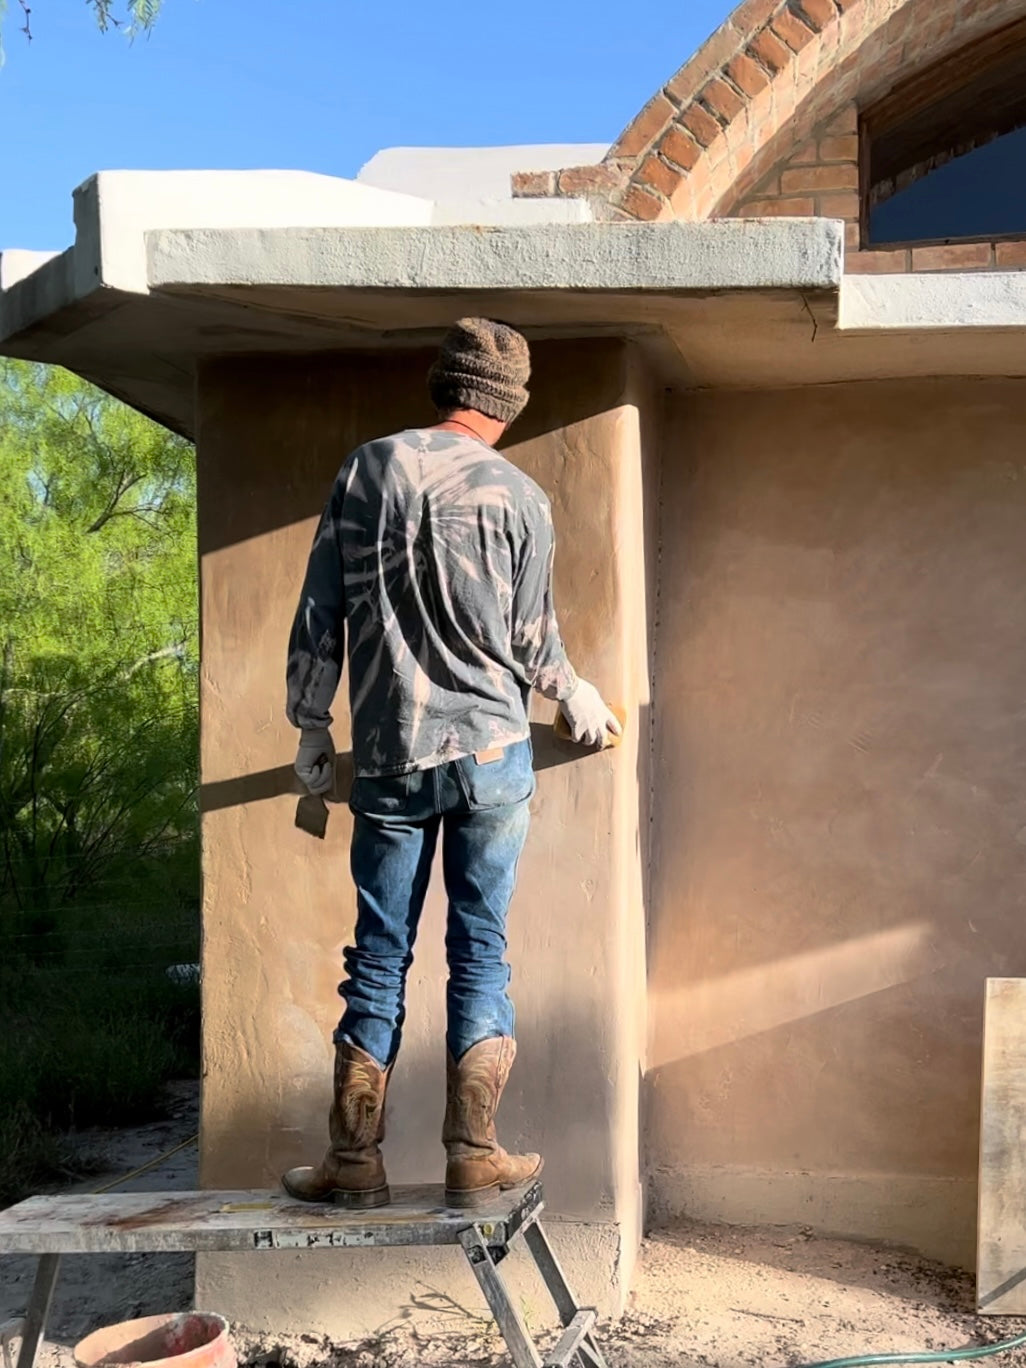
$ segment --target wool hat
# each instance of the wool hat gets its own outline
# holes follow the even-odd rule
[[[528,402],[526,383],[530,375],[529,345],[521,334],[506,324],[483,318],[462,318],[452,325],[443,340],[438,358],[429,372],[428,385],[432,400],[440,413],[456,409],[474,409],[501,422],[512,423]]]

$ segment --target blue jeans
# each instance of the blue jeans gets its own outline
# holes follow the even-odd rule
[[[514,1008],[507,991],[511,973],[505,961],[507,914],[529,825],[529,801],[535,788],[530,741],[507,747],[488,763],[469,756],[429,770],[388,778],[356,778],[349,803],[355,817],[350,860],[359,903],[354,945],[343,953],[347,978],[338,988],[347,1005],[334,1039],[351,1041],[387,1068],[398,1052],[405,1015],[405,985],[438,840],[441,833],[443,870],[448,902],[446,945],[449,974],[447,989],[447,1044],[455,1060],[484,1038],[514,1035]]]

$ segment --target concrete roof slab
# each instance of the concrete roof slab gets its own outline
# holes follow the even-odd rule
[[[147,234],[150,290],[203,284],[274,285],[385,290],[506,290],[694,292],[782,289],[837,289],[841,278],[842,240],[839,225],[827,220],[778,219],[766,222],[739,219],[710,223],[586,224],[515,227],[439,226],[420,228],[157,231]]]

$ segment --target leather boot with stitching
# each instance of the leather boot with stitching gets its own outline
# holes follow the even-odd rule
[[[282,1178],[283,1188],[294,1198],[308,1202],[325,1202],[356,1209],[366,1209],[389,1204],[390,1198],[380,1146],[384,1133],[384,1107],[390,1069],[383,1070],[371,1056],[354,1045],[344,1042],[336,1046],[334,1077],[334,1101],[329,1118],[330,1145],[319,1167],[301,1167],[290,1170]]]
[[[447,1153],[446,1182],[446,1201],[451,1207],[466,1208],[481,1204],[497,1193],[533,1180],[541,1171],[544,1162],[538,1154],[509,1155],[496,1140],[495,1117],[516,1052],[516,1043],[511,1037],[495,1037],[478,1042],[457,1062],[449,1054],[447,1076],[447,1104],[443,1135]]]

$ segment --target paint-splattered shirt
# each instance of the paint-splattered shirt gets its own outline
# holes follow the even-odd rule
[[[557,701],[570,695],[578,681],[561,641],[552,595],[553,527],[548,499],[536,483],[482,441],[449,431],[411,430],[363,445],[347,458],[336,480],[315,537],[289,645],[286,714],[298,728],[328,727],[347,645],[355,773],[367,776],[402,774],[519,741],[528,736],[527,702],[531,688]]]

